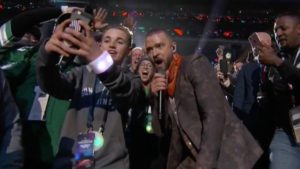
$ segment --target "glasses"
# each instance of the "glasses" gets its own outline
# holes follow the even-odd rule
[[[140,66],[141,68],[145,68],[152,69],[153,67],[154,66],[150,63],[141,63]]]

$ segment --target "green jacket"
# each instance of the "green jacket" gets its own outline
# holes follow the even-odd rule
[[[27,162],[29,167],[34,161],[51,166],[53,158],[57,151],[60,137],[60,132],[65,116],[66,111],[69,106],[69,101],[59,100],[50,96],[46,107],[44,119],[47,121],[27,121],[36,94],[34,90],[37,85],[36,78],[35,66],[37,55],[38,47],[29,46],[22,44],[18,47],[15,43],[19,43],[20,38],[14,35],[12,28],[13,23],[13,19],[0,26],[0,68],[4,70],[5,75],[10,84],[13,95],[20,110],[21,118],[23,122],[23,143],[25,155],[25,167]],[[26,17],[28,18],[30,12],[28,12]],[[56,10],[52,15],[57,14]],[[37,12],[37,10],[31,13],[32,14]]]

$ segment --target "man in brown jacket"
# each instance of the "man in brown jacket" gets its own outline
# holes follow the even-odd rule
[[[183,57],[176,53],[176,44],[168,34],[164,30],[158,29],[148,33],[146,37],[145,48],[147,53],[154,61],[158,69],[166,70],[166,76],[159,73],[156,73],[151,84],[152,92],[155,94],[162,90],[166,90],[165,105],[165,116],[163,119],[159,114],[154,114],[154,127],[157,133],[163,136],[170,136],[169,149],[167,164],[167,169],[212,169],[216,168],[221,169],[251,169],[262,152],[259,146],[244,126],[233,113],[226,100],[219,86],[212,67],[204,56]]]

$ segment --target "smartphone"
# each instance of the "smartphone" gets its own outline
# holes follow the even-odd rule
[[[90,25],[93,18],[92,15],[86,12],[79,10],[77,10],[73,12],[72,11],[71,15],[65,15],[63,19],[67,19],[68,16],[71,20],[71,22],[68,27],[73,29],[78,32],[82,32],[83,30],[78,21],[81,20],[85,22]],[[67,65],[72,62],[76,64],[76,65],[80,65],[84,62],[78,57],[73,56],[69,57],[65,57],[61,56],[59,61],[57,64],[61,66],[62,70]],[[77,48],[68,42],[64,41],[65,44],[72,47],[73,48]]]
[[[249,36],[248,40],[251,46],[252,50],[254,56],[258,56],[258,47],[264,45],[271,46],[272,44],[271,36],[268,33],[264,32],[255,32]]]
[[[220,65],[220,70],[223,74],[225,78],[228,74],[229,72],[229,67],[228,60],[226,58],[222,58],[224,59],[221,59],[219,63]]]
[[[83,11],[77,10],[73,12],[72,13],[70,17],[71,21],[71,22],[69,26],[70,27],[74,29],[79,32],[83,31],[82,30],[81,26],[79,25],[78,21],[81,20],[85,22],[90,25],[90,24],[92,20],[92,15],[90,15],[90,14]]]

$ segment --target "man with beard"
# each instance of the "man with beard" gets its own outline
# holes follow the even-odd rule
[[[169,147],[167,165],[168,169],[178,168],[201,169],[216,168],[229,169],[250,169],[254,164],[261,153],[261,150],[245,127],[232,112],[221,90],[212,67],[205,56],[198,56],[184,57],[176,52],[176,44],[168,33],[162,29],[152,30],[147,34],[145,43],[146,53],[153,58],[157,68],[166,71],[166,76],[156,73],[151,84],[151,89],[154,94],[166,89],[165,106],[165,111],[161,119],[158,113],[154,120],[154,127],[159,135],[163,135],[170,142],[165,145]]]
[[[268,74],[268,77],[264,83],[266,96],[265,106],[272,116],[271,117],[276,128],[270,147],[271,153],[270,152],[271,169],[296,169],[300,168],[300,146],[294,139],[289,117],[289,110],[300,105],[300,70],[299,72],[300,64],[300,14],[296,12],[297,13],[285,13],[280,15],[275,19],[274,28],[275,39],[280,51],[278,54],[269,44],[269,46],[263,43],[259,48],[259,57],[261,63],[270,66]]]

